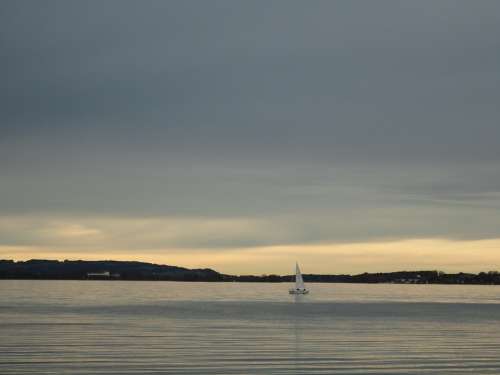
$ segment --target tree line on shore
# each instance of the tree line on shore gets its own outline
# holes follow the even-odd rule
[[[155,280],[178,281],[243,282],[290,282],[294,281],[294,275],[229,275],[220,273],[211,269],[190,269],[173,266],[131,261],[78,261],[34,260],[24,261],[0,260],[0,279],[47,279],[70,280],[100,279],[121,280]],[[446,273],[439,271],[401,271],[397,272],[377,273],[365,273],[354,275],[303,274],[305,282],[347,283],[394,283],[417,284],[500,284],[500,275],[497,271],[481,272],[477,274],[471,273]]]

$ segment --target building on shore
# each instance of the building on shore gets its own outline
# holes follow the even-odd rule
[[[119,279],[121,275],[117,273],[113,273],[113,274],[108,271],[103,271],[101,272],[88,272],[86,275],[87,279],[96,280]]]

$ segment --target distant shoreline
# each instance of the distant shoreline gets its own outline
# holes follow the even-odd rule
[[[0,280],[99,280],[151,281],[224,282],[291,282],[295,279],[293,275],[233,275],[223,274],[211,269],[191,269],[167,265],[160,265],[151,263],[130,261],[88,261],[78,260],[74,261],[42,260],[33,259],[26,261],[0,260]],[[364,273],[355,275],[303,274],[305,282],[312,283],[371,283],[422,284],[454,284],[477,285],[500,285],[500,274],[496,271],[473,273],[448,273],[432,270],[424,270],[420,271],[405,271],[378,273]]]

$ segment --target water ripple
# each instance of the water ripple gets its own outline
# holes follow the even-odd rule
[[[357,302],[322,300],[318,297],[300,302],[280,300],[281,294],[275,300],[239,300],[235,298],[211,301],[191,295],[191,299],[157,299],[157,291],[150,296],[140,282],[138,287],[129,289],[129,295],[118,298],[80,300],[61,288],[59,292],[64,303],[59,303],[54,293],[47,299],[42,291],[29,300],[12,298],[12,294],[0,289],[0,373],[5,375],[26,374],[292,374],[500,374],[500,304],[465,302],[454,298],[455,286],[450,286],[450,296],[443,301],[459,301],[454,303],[434,301],[430,302],[376,301],[357,298]],[[88,283],[81,283],[82,294],[88,293]],[[114,283],[120,287],[107,289],[110,293],[122,291],[120,284]],[[33,285],[24,282],[25,296]],[[363,294],[372,286],[364,286]]]

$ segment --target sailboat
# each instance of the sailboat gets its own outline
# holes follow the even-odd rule
[[[310,292],[305,287],[300,269],[298,263],[296,263],[295,288],[293,288],[289,290],[289,294],[299,295],[300,294],[307,294]]]

